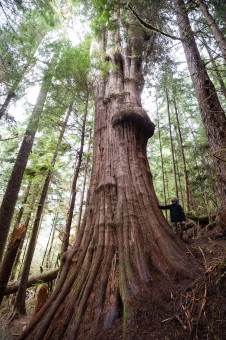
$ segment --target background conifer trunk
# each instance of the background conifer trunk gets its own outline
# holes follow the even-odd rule
[[[63,337],[66,339],[85,338],[82,330],[86,330],[86,339],[90,338],[88,332],[98,326],[104,328],[109,327],[118,318],[122,317],[125,325],[133,316],[131,305],[134,296],[144,287],[151,289],[151,279],[156,272],[165,279],[178,274],[189,275],[190,259],[183,249],[182,243],[172,232],[158,207],[146,154],[147,139],[154,133],[154,126],[141,106],[140,96],[143,84],[142,67],[143,34],[133,26],[127,26],[127,45],[124,50],[120,44],[118,18],[116,14],[112,19],[112,31],[108,32],[106,55],[111,65],[105,77],[99,75],[93,83],[95,103],[94,152],[90,188],[85,216],[74,245],[64,256],[64,263],[58,283],[53,294],[22,335],[20,339],[51,339]]]
[[[218,180],[220,187],[220,198],[223,205],[226,204],[226,146],[226,116],[221,106],[214,86],[207,73],[204,62],[202,60],[195,41],[184,2],[183,0],[174,0],[177,17],[177,22],[181,37],[185,55],[187,61],[188,67],[193,83],[201,114],[213,159]]]

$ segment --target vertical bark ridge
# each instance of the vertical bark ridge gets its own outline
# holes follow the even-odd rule
[[[105,79],[96,80],[94,84],[95,109],[94,145],[93,163],[87,208],[78,241],[64,256],[65,261],[56,291],[48,306],[45,310],[44,320],[36,325],[31,324],[26,337],[23,333],[23,339],[49,339],[55,339],[63,334],[64,339],[91,338],[89,331],[95,327],[109,327],[117,317],[123,316],[124,325],[129,320],[133,319],[133,312],[131,306],[133,297],[138,293],[141,286],[151,290],[151,280],[155,272],[162,274],[163,279],[177,273],[189,275],[188,264],[191,260],[185,255],[183,246],[170,229],[166,221],[159,211],[156,197],[153,190],[152,180],[146,157],[146,146],[148,138],[154,133],[154,127],[145,111],[141,107],[140,98],[143,82],[141,70],[142,38],[142,32],[128,42],[127,54],[122,53],[118,47],[117,34],[110,35],[111,43],[107,44],[108,48],[108,57],[112,66],[108,71]],[[109,50],[113,46],[117,46],[117,50]]]
[[[65,253],[64,256],[65,257],[63,269],[62,271],[56,287],[52,295],[47,301],[40,312],[39,311],[32,321],[31,327],[28,326],[22,336],[22,340],[28,333],[29,335],[30,328],[32,329],[39,321],[42,316],[42,313],[49,309],[48,308],[52,307],[50,313],[46,315],[39,328],[39,330],[36,335],[35,339],[39,339],[39,337],[43,336],[54,317],[60,305],[70,289],[78,274],[79,269],[85,257],[87,247],[82,247],[82,251],[78,252],[78,249],[83,239],[84,233],[84,228],[85,222],[79,231],[78,236],[74,245],[70,252]],[[77,268],[70,277],[68,271],[73,261],[73,265],[77,264]],[[89,243],[89,235],[86,235],[86,243]],[[79,261],[76,263],[76,259],[79,255]],[[91,230],[90,234],[93,232]],[[67,278],[67,283],[65,283]]]

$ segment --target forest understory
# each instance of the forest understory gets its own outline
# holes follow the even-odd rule
[[[122,339],[163,339],[167,340],[178,339],[216,339],[221,340],[225,339],[226,328],[226,238],[218,224],[212,228],[202,227],[194,227],[184,231],[183,241],[186,245],[187,252],[191,253],[197,260],[197,262],[202,268],[201,273],[193,281],[189,280],[182,280],[178,279],[178,282],[173,282],[159,277],[158,273],[153,273],[152,289],[148,291],[144,289],[135,297],[133,302],[134,320],[124,329],[120,318],[118,319],[113,326],[104,332],[96,330],[93,334],[85,335],[85,329],[81,339],[101,339],[105,340]],[[17,339],[33,316],[36,302],[35,299],[35,288],[29,288],[27,295],[27,315],[8,323],[12,313],[12,304],[13,296],[6,298],[1,309],[0,320],[0,340]]]

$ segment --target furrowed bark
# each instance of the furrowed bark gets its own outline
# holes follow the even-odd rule
[[[143,84],[142,67],[142,58],[143,38],[142,31],[136,30],[134,24],[129,27],[126,35],[128,39],[126,48],[123,50],[120,44],[119,18],[116,13],[112,19],[112,31],[108,32],[106,55],[111,65],[105,78],[99,74],[93,81],[95,105],[94,150],[92,171],[87,206],[82,225],[78,232],[75,244],[63,256],[64,261],[58,283],[52,295],[21,336],[20,339],[55,339],[61,337],[65,339],[90,339],[92,330],[96,327],[107,328],[117,319],[121,317],[124,325],[133,320],[131,305],[134,296],[145,286],[150,289],[153,272],[157,272],[165,279],[177,276],[190,276],[190,259],[184,251],[183,245],[170,228],[158,207],[146,154],[147,140],[154,134],[154,126],[147,114],[142,108],[140,97]]]

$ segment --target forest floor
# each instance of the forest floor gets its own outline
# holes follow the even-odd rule
[[[158,273],[153,280],[153,289],[149,292],[145,289],[133,303],[134,319],[128,326],[125,332],[119,318],[114,326],[104,332],[96,332],[85,337],[83,332],[81,339],[100,340],[114,340],[118,339],[131,340],[136,340],[140,339],[145,340],[188,340],[193,339],[226,340],[226,237],[223,236],[221,230],[217,226],[211,230],[204,228],[189,229],[184,234],[184,243],[186,248],[197,260],[202,269],[193,281],[189,280],[177,280],[177,282],[158,280]],[[27,301],[27,316],[16,320],[9,324],[7,320],[12,312],[11,301],[7,300],[0,314],[0,340],[6,340],[17,339],[32,317],[35,303],[34,298],[34,294],[30,289],[29,296],[29,301]]]

